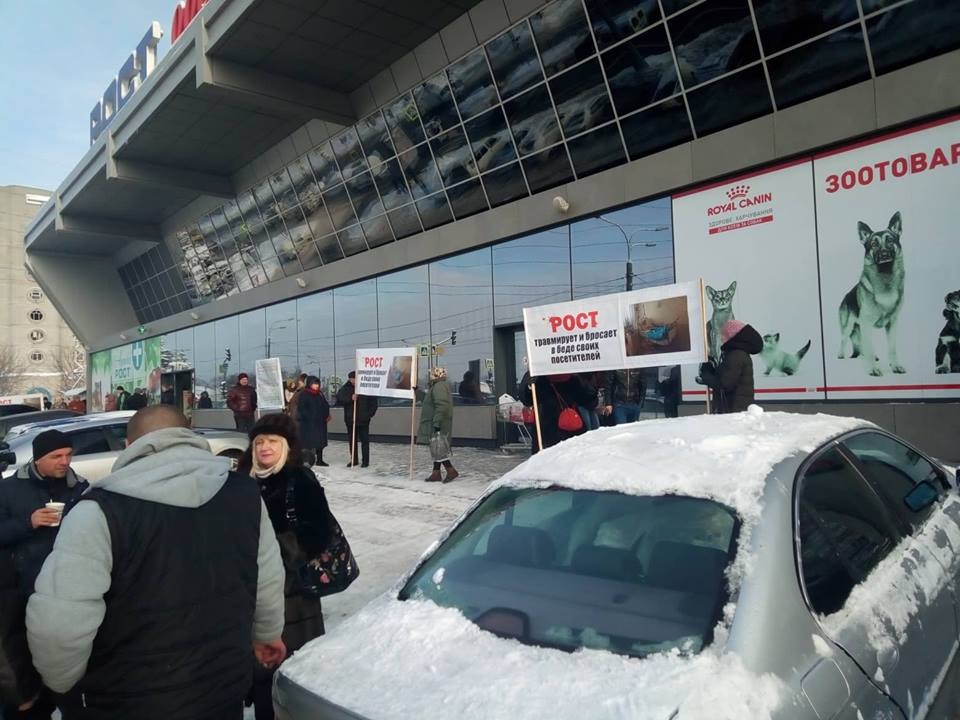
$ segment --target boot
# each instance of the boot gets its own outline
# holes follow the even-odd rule
[[[458,471],[451,465],[446,465],[446,475],[442,482],[445,484],[450,482],[456,479],[459,475]]]
[[[425,482],[442,482],[441,472],[438,467],[432,471],[431,475],[425,478]]]

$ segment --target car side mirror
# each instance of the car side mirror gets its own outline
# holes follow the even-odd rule
[[[933,504],[938,499],[939,494],[935,486],[927,480],[923,480],[915,485],[913,489],[904,497],[904,504],[913,512],[918,512],[923,510]]]
[[[7,451],[11,448],[10,447],[8,443],[4,441],[0,441],[0,451]]]

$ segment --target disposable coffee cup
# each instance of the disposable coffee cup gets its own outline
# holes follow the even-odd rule
[[[61,502],[49,502],[44,506],[48,509],[52,509],[58,511],[58,517],[57,522],[52,525],[55,526],[59,526],[62,516],[65,504]]]

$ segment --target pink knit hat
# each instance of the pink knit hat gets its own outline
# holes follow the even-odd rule
[[[722,344],[727,343],[730,339],[734,337],[746,326],[745,322],[735,319],[731,319],[724,324],[721,330],[721,340]]]

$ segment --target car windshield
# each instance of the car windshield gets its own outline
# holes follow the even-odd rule
[[[725,571],[735,551],[739,522],[731,509],[712,501],[681,496],[641,496],[560,488],[534,489],[500,488],[489,495],[415,572],[399,594],[400,599],[428,599],[444,607],[456,608],[482,629],[529,644],[569,650],[596,648],[636,657],[676,648],[684,653],[696,653],[712,641],[712,633],[728,596]]]

